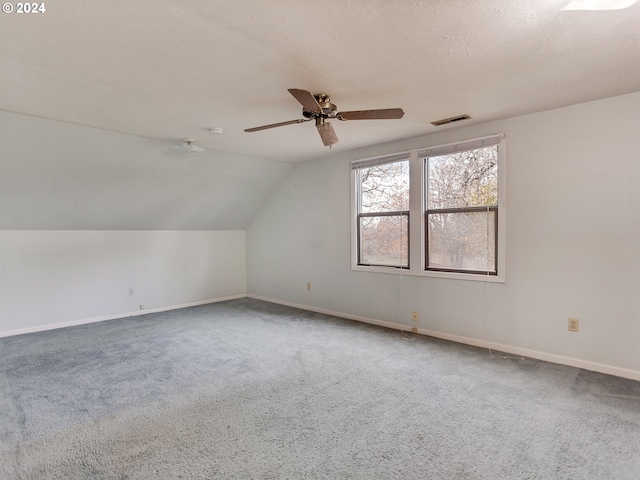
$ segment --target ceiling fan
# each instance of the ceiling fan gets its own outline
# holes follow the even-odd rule
[[[293,124],[306,122],[311,120],[315,120],[316,126],[324,145],[329,147],[339,141],[331,124],[325,120],[335,118],[342,121],[353,120],[380,119],[399,119],[403,117],[404,111],[400,108],[369,110],[357,110],[353,111],[337,112],[337,107],[331,102],[331,98],[326,94],[322,93],[313,95],[308,90],[297,89],[288,89],[289,93],[303,106],[302,114],[305,118],[271,124],[245,129],[245,132],[252,132]]]

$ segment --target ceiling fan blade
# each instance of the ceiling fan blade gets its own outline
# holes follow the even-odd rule
[[[337,136],[331,124],[332,123],[321,123],[323,124],[316,125],[324,145],[327,146],[331,146],[339,141]]]
[[[404,111],[400,108],[394,108],[390,109],[362,110],[341,112],[335,115],[337,119],[344,120],[354,120],[377,119],[399,119],[403,117]]]
[[[271,124],[250,128],[243,130],[246,132],[253,132],[273,128],[288,125],[306,122],[312,119],[299,119],[293,120],[277,123]]]
[[[321,113],[322,109],[313,95],[309,91],[300,89],[288,89],[289,93],[302,105],[305,112],[310,112]]]

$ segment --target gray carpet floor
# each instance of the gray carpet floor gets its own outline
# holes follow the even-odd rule
[[[242,299],[180,310],[0,339],[0,479],[542,479],[640,479],[640,383],[531,359],[494,358],[485,350],[421,336],[406,342],[400,332],[250,299]]]

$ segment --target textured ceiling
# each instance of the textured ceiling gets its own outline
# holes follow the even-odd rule
[[[563,10],[570,0],[322,0],[218,0],[99,0],[45,2],[46,13],[0,15],[0,109],[173,142],[189,136],[208,149],[279,161],[295,162],[378,143],[426,134],[435,130],[430,121],[465,113],[473,118],[463,124],[488,121],[640,90],[640,3],[618,10]],[[312,122],[245,134],[244,128],[301,118],[301,108],[286,88],[300,88],[330,94],[339,110],[402,107],[406,113],[402,120],[333,121],[340,141],[330,150],[323,146]],[[206,132],[209,127],[223,128],[225,134],[215,137]]]

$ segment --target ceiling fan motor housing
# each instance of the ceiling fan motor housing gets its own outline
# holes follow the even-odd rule
[[[326,94],[322,93],[313,95],[318,104],[321,108],[323,112],[311,111],[306,111],[303,107],[303,116],[307,118],[336,118],[337,108],[335,104],[331,103],[331,98]]]

